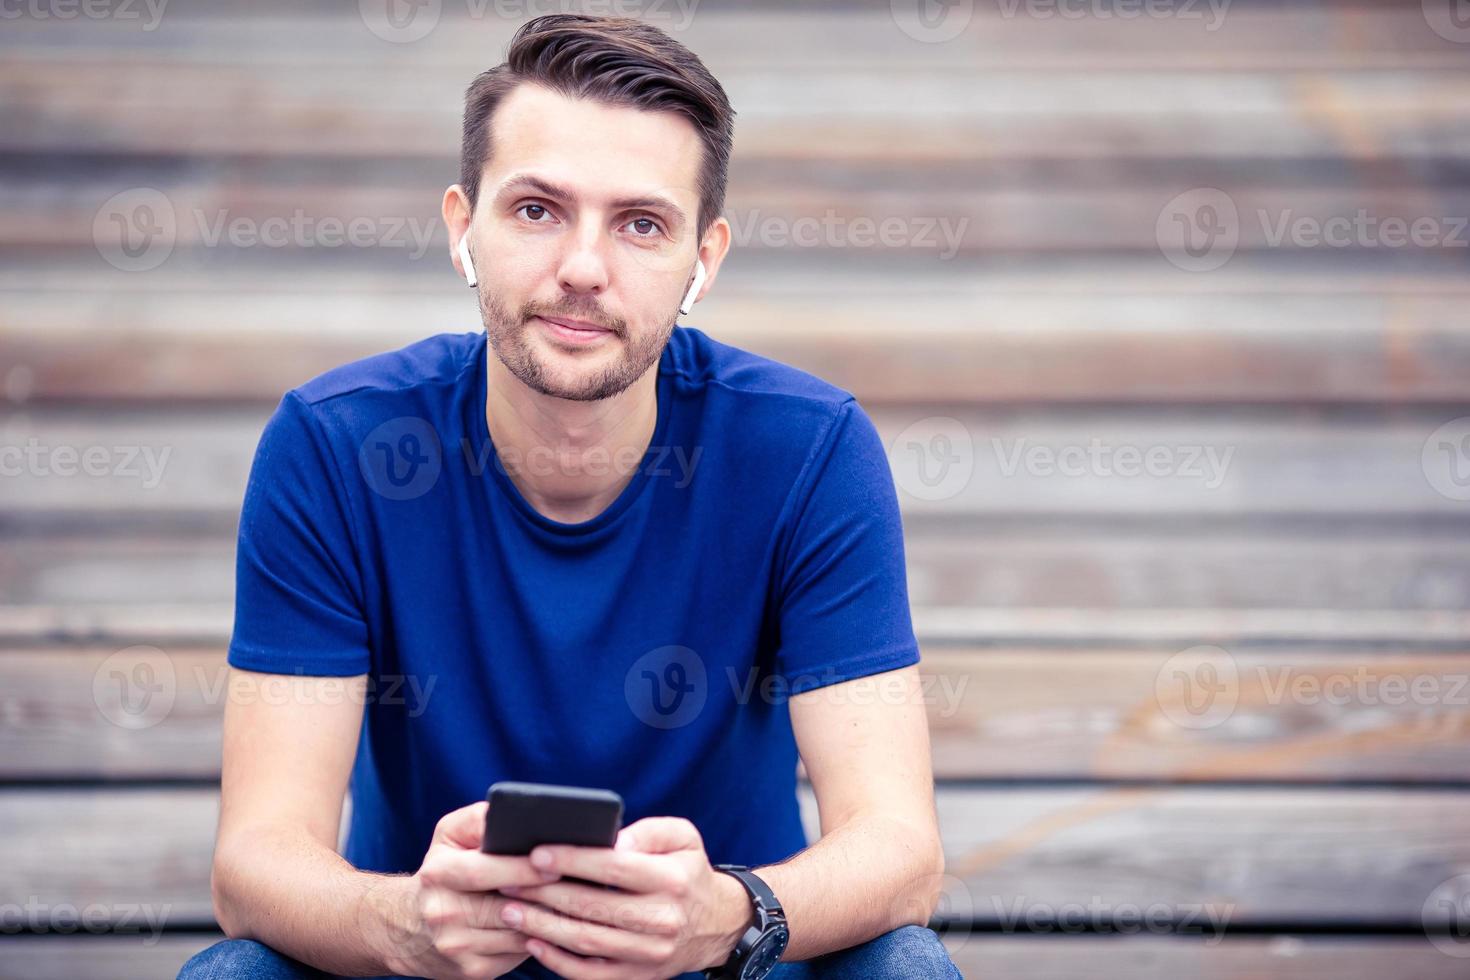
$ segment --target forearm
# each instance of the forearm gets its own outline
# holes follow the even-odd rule
[[[934,834],[884,815],[858,816],[825,834],[822,839],[785,862],[755,869],[780,900],[790,927],[790,942],[783,961],[803,960],[859,944],[907,924],[926,925],[936,906],[942,885],[943,856]]]
[[[337,853],[297,827],[267,827],[239,833],[218,846],[212,879],[216,915],[228,937],[255,939],[286,955],[333,974],[348,976],[378,976],[389,973],[395,938],[403,939],[411,928],[411,877],[378,875],[357,871]]]

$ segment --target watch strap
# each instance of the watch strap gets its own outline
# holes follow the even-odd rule
[[[728,873],[737,878],[760,907],[768,913],[783,913],[782,906],[770,887],[747,867],[738,865],[714,865],[717,869]]]
[[[751,900],[755,919],[741,937],[725,963],[705,970],[703,975],[710,980],[739,980],[744,962],[753,949],[756,941],[773,925],[784,928],[785,914],[774,893],[766,883],[746,866],[725,864],[715,864],[715,869],[735,877],[742,884]]]

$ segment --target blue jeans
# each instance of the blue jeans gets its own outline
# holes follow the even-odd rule
[[[806,961],[780,963],[770,975],[771,980],[902,980],[964,980],[935,933],[926,927],[908,925],[876,937],[868,942]],[[329,975],[283,955],[255,940],[223,940],[193,956],[183,967],[177,980],[331,980]],[[505,977],[509,980],[546,980],[557,976],[531,958]],[[702,975],[688,972],[680,977],[696,980]]]

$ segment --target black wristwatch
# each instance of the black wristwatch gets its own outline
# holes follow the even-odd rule
[[[756,919],[741,936],[729,958],[723,965],[705,970],[703,975],[709,980],[761,980],[775,968],[789,941],[789,934],[784,910],[767,884],[746,866],[719,864],[714,869],[730,874],[741,882],[751,899]]]

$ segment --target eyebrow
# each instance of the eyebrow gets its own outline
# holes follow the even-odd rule
[[[579,201],[577,195],[569,189],[530,174],[515,174],[502,182],[496,196],[498,198],[513,190],[523,187],[531,188],[548,197],[572,203]],[[617,210],[644,209],[664,212],[672,216],[681,226],[687,223],[687,214],[670,199],[657,195],[617,199],[611,202],[612,207]]]

